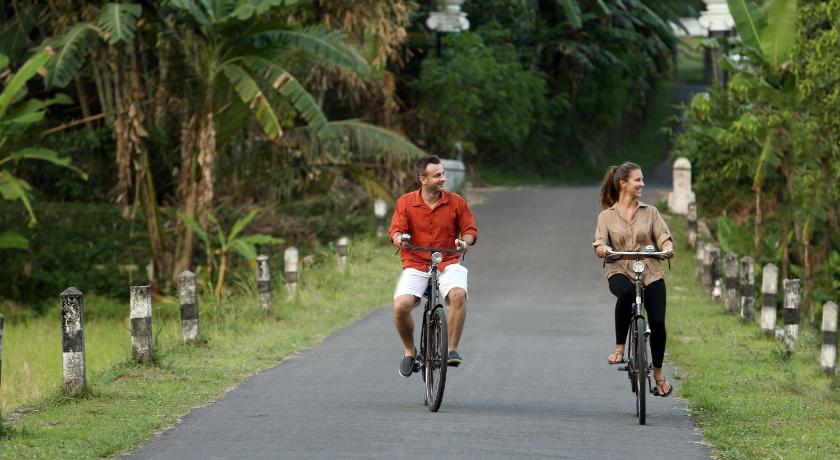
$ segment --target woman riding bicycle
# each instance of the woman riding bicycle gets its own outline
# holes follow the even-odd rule
[[[673,241],[670,231],[657,209],[640,201],[644,185],[641,168],[636,164],[628,162],[618,166],[611,166],[608,170],[600,190],[600,204],[603,211],[599,214],[592,247],[596,255],[602,258],[608,257],[608,251],[639,251],[647,245],[653,245],[657,251],[667,252],[669,258],[673,256]],[[666,342],[665,316],[666,308],[666,290],[663,270],[658,259],[646,258],[645,262],[644,285],[644,304],[651,332],[650,344],[655,383],[654,395],[663,397],[671,394],[673,385],[661,374]],[[608,357],[609,364],[617,364],[624,361],[625,342],[631,320],[631,311],[635,296],[634,275],[631,260],[616,260],[609,268],[607,275],[610,292],[617,297],[615,309],[615,349]]]

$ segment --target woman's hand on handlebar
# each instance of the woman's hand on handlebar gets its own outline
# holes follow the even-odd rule
[[[670,259],[674,257],[674,252],[673,243],[669,240],[665,242],[664,242],[662,246],[662,251],[666,253],[665,256],[666,259]]]
[[[600,245],[594,249],[597,256],[601,258],[604,258],[608,257],[609,253],[613,249],[609,246],[605,245]]]

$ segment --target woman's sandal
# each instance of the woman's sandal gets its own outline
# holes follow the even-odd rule
[[[673,384],[666,379],[655,380],[656,383],[655,388],[652,394],[655,396],[668,397],[672,393],[673,389]],[[660,384],[667,383],[669,387],[668,391],[665,393],[660,393]]]
[[[623,351],[620,351],[616,350],[609,355],[608,356],[608,363],[611,365],[624,363],[624,355]],[[617,356],[617,359],[611,359],[616,356]]]

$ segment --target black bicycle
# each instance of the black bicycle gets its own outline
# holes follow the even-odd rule
[[[654,251],[653,245],[648,245],[643,252],[634,252],[608,251],[604,263],[620,260],[635,260],[632,267],[635,274],[635,301],[632,305],[632,318],[629,328],[627,349],[629,353],[624,367],[618,369],[621,371],[626,371],[631,382],[631,391],[636,395],[636,414],[640,425],[646,424],[646,394],[652,391],[650,383],[650,376],[652,369],[648,353],[648,339],[651,333],[644,316],[644,282],[645,258],[665,259],[668,253]]]
[[[424,400],[430,411],[435,412],[439,409],[443,398],[447,369],[448,347],[447,315],[443,306],[439,288],[439,274],[438,265],[443,259],[443,253],[455,253],[464,254],[463,250],[414,246],[407,243],[410,239],[410,235],[402,234],[403,242],[401,248],[431,252],[429,263],[430,282],[424,295],[425,300],[421,331],[420,349],[415,362],[415,371],[420,372],[425,388],[425,395]]]

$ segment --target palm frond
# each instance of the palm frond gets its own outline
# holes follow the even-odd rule
[[[776,68],[780,66],[789,59],[791,50],[796,39],[797,5],[796,0],[775,0],[770,4],[767,14],[767,26],[760,37],[761,47],[768,61]]]
[[[256,119],[267,136],[272,139],[278,139],[282,134],[282,130],[280,122],[276,114],[268,101],[266,96],[253,76],[248,73],[244,68],[232,63],[228,63],[223,66],[222,70],[243,102],[248,105],[249,109],[253,112]]]
[[[88,52],[98,38],[97,34],[90,23],[84,22],[75,25],[62,36],[48,40],[46,44],[56,50],[54,54],[48,62],[46,80],[48,87],[65,87],[83,67]]]
[[[286,53],[291,50],[306,53],[317,61],[338,65],[358,75],[366,75],[370,73],[371,67],[358,50],[347,42],[345,36],[342,32],[319,28],[306,28],[297,30],[271,30],[255,33],[248,37],[249,41],[258,49],[275,50],[279,52]]]
[[[237,220],[233,226],[228,236],[229,241],[236,239],[240,232],[256,218],[259,213],[259,210],[255,209],[250,211],[247,215]]]
[[[563,10],[568,24],[574,29],[580,29],[582,26],[580,6],[578,4],[576,0],[556,0],[557,2]]]
[[[27,81],[33,77],[44,65],[50,57],[46,51],[41,51],[33,56],[28,60],[18,69],[13,77],[0,93],[0,118],[5,113],[9,106],[15,99],[17,95],[25,86]]]
[[[170,0],[171,5],[183,11],[185,11],[200,25],[204,27],[210,26],[211,22],[206,13],[196,4],[191,0]]]
[[[142,11],[141,5],[132,3],[108,3],[103,8],[97,23],[104,32],[106,41],[110,44],[113,45],[119,42],[128,42],[133,39],[137,23],[137,18],[141,15]]]
[[[327,127],[328,131],[335,137],[349,142],[350,147],[362,157],[371,158],[389,158],[404,161],[426,155],[424,151],[397,133],[393,131],[374,125],[356,120],[342,120],[344,121],[328,122]]]
[[[259,16],[265,13],[272,8],[284,4],[283,0],[254,0],[256,1],[242,2],[238,5],[221,20],[226,21],[234,19],[241,21],[248,20],[255,16]]]
[[[24,250],[29,248],[29,243],[27,239],[23,236],[17,233],[10,231],[4,231],[0,233],[0,249],[24,249]]]
[[[309,128],[320,134],[328,122],[320,107],[315,100],[293,75],[271,61],[263,58],[255,57],[243,58],[246,67],[262,74],[266,80],[270,82],[271,86],[287,99],[305,120]]]
[[[728,6],[735,23],[736,30],[742,41],[745,45],[761,51],[761,41],[760,37],[763,30],[766,25],[766,18],[760,7],[751,0],[727,0]]]

